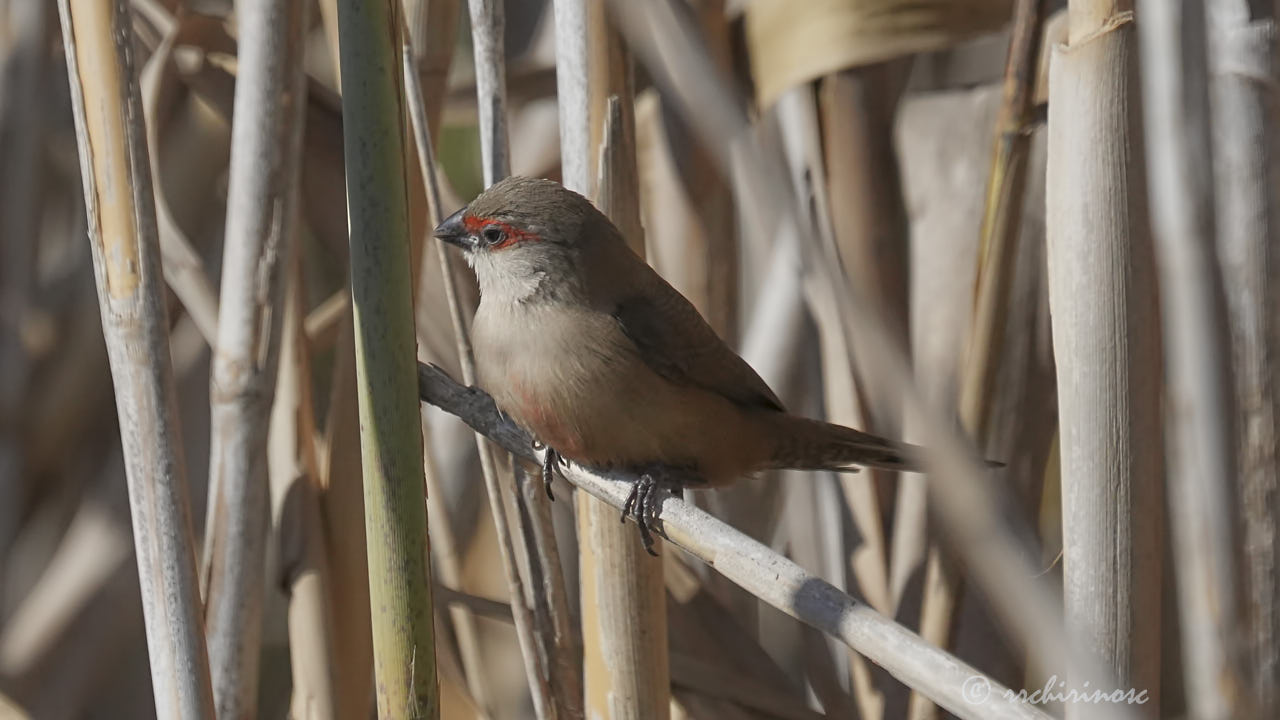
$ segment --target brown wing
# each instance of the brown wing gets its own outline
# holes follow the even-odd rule
[[[700,315],[692,304],[642,261],[632,270],[635,281],[631,287],[620,292],[612,311],[627,337],[634,343],[647,365],[660,375],[673,382],[691,384],[721,395],[742,406],[784,410],[782,403],[754,370],[722,341]]]

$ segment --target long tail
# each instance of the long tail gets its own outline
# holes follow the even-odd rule
[[[920,471],[920,448],[842,426],[815,420],[778,413],[774,435],[777,439],[770,466],[777,469],[827,470],[841,472],[854,472],[861,466],[897,470]]]

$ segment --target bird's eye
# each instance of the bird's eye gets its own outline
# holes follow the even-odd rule
[[[495,225],[489,225],[483,229],[481,234],[485,243],[489,245],[495,245],[501,242],[505,236],[503,229]]]

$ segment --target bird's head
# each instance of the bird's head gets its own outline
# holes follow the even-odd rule
[[[601,235],[610,235],[611,224],[587,199],[553,181],[523,177],[510,177],[491,186],[469,204],[442,222],[434,231],[435,238],[462,248],[479,281],[482,294],[513,294],[521,300],[535,292],[572,291],[581,285],[583,251],[590,243],[603,241]]]

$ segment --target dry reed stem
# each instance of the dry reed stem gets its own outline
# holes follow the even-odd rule
[[[505,22],[503,6],[496,0],[468,0],[472,32],[479,126],[481,140],[482,164],[485,187],[489,186],[510,174],[506,102],[506,68],[503,42]]]
[[[1280,371],[1274,359],[1280,356],[1280,293],[1277,245],[1280,217],[1274,129],[1278,118],[1275,100],[1278,7],[1258,12],[1247,0],[1216,0],[1208,5],[1215,175],[1217,187],[1217,240],[1227,297],[1236,384],[1240,514],[1244,568],[1242,589],[1248,607],[1244,632],[1259,717],[1280,717],[1280,518],[1271,499],[1280,496]]]
[[[435,165],[430,123],[422,86],[411,45],[402,48],[402,59],[408,109],[417,153],[419,169],[427,191],[428,223],[433,227],[439,223],[442,216],[439,184]],[[443,503],[443,492],[438,474],[439,465],[433,461],[428,443],[424,461],[426,465],[429,510],[437,507],[431,518],[434,528],[434,548],[438,563],[437,571],[443,581],[453,589],[461,589],[462,565],[459,543]],[[449,612],[458,645],[461,666],[468,690],[482,712],[487,715],[491,710],[487,678],[478,642],[474,616],[464,606],[450,605]],[[460,364],[464,367],[468,366],[470,349],[461,318],[461,303],[458,297],[455,267],[443,245],[430,239],[424,241],[434,245],[455,338]],[[477,450],[483,454],[484,448],[478,445]],[[472,376],[474,363],[470,362]]]
[[[780,93],[776,107],[786,149],[797,206],[810,210],[809,223],[831,244],[836,243],[818,113],[813,87],[807,82]],[[863,428],[872,417],[892,426],[889,398],[883,393],[867,391],[866,383],[855,383],[854,347],[847,346],[840,328],[839,308],[815,295],[810,297],[810,310],[816,318],[823,383],[823,395],[829,421]],[[850,515],[862,544],[850,554],[848,562],[863,598],[879,612],[888,614],[887,552],[874,472],[842,475],[839,484],[851,511]],[[872,684],[864,659],[852,653],[849,658],[849,681],[862,716],[873,720],[882,714],[883,696]],[[845,562],[842,556],[834,577],[845,577]],[[823,699],[825,708],[835,711],[828,699],[835,693],[832,687]],[[832,531],[843,537],[838,513]],[[877,304],[896,314],[900,311],[891,304]],[[812,648],[808,655],[815,656],[820,648]],[[791,493],[798,492],[793,484],[787,484]],[[801,643],[812,645],[806,635]]]
[[[1002,103],[996,122],[993,159],[987,185],[974,288],[972,320],[961,377],[958,408],[962,427],[978,448],[991,448],[990,415],[996,403],[996,381],[1004,348],[1004,332],[1008,324],[1009,299],[1017,266],[1018,233],[1020,229],[1033,122],[1031,115],[1045,5],[1044,0],[1019,0],[1016,5],[1004,75]],[[964,593],[964,580],[954,563],[935,542],[929,548],[926,563],[920,627],[922,636],[943,647],[950,647],[955,624],[955,614]],[[921,720],[937,717],[937,709],[916,693],[912,695],[909,716]]]
[[[429,127],[437,127],[446,94],[448,76],[457,38],[458,0],[394,0],[400,3],[404,24],[402,34],[413,55],[414,72],[423,86],[423,93]],[[411,238],[428,236],[433,227],[424,226],[429,220],[425,183],[418,163],[408,162],[407,167],[407,179]],[[423,263],[425,243],[413,242],[410,247],[411,265],[415,304],[415,327],[417,319],[417,308],[423,304],[420,296],[421,276],[430,263]]]
[[[592,185],[595,179],[592,165],[591,98],[590,76],[591,16],[592,11],[600,11],[598,0],[554,0],[554,13],[556,48],[556,96],[559,109],[559,123],[561,158],[561,174],[565,187],[588,197],[592,196]]]
[[[636,537],[633,528],[618,522],[618,509],[593,497],[577,496],[585,694],[587,714],[592,718],[657,719],[668,717],[670,692],[668,662],[666,606],[661,557],[650,557]],[[640,225],[633,122],[627,122],[633,108],[629,95],[611,97],[607,105],[596,186],[598,207],[617,224],[628,244],[643,251],[643,230]]]
[[[341,92],[342,69],[340,59],[340,37],[337,4],[337,0],[316,0],[317,5],[321,19],[321,23],[332,64],[335,89]]]
[[[0,638],[0,675],[10,680],[49,667],[41,663],[75,624],[76,619],[117,576],[129,572],[128,565],[133,558],[132,539],[123,521],[100,503],[89,500],[81,502],[47,565],[37,581],[8,616]]]
[[[301,256],[295,241],[288,260],[284,306],[279,378],[270,421],[268,456],[275,538],[281,571],[281,584],[288,597],[288,624],[292,688],[290,715],[301,720],[336,720],[338,715],[331,577],[320,504],[319,463],[317,454],[309,348],[302,330],[305,293]]]
[[[986,445],[996,392],[995,383],[1007,325],[1008,305],[1017,263],[1018,235],[1021,223],[1026,177],[1034,120],[1032,116],[1043,21],[1046,13],[1046,0],[1017,0],[1004,78],[1002,101],[995,129],[995,146],[987,188],[974,289],[974,308],[959,402],[962,424],[980,448]]]
[[[149,161],[155,187],[155,204],[165,280],[178,297],[210,347],[215,346],[218,330],[218,298],[199,255],[173,215],[163,183],[160,133],[171,113],[169,106],[178,84],[178,72],[172,61],[172,52],[186,33],[198,37],[208,21],[189,19],[186,23],[170,22],[168,32],[142,69],[140,80],[148,146],[153,148]]]
[[[750,593],[783,612],[837,638],[882,667],[905,684],[924,692],[935,702],[962,718],[1048,718],[1033,705],[1005,699],[1006,689],[941,649],[929,645],[914,634],[724,523],[675,497],[663,499],[659,534],[698,557]],[[499,414],[491,397],[477,388],[460,386],[434,366],[418,365],[420,397],[453,414],[518,457],[534,462],[540,460],[527,433]],[[565,477],[576,486],[620,509],[637,477],[619,473],[597,474],[575,465],[565,465]],[[990,685],[989,701],[977,704],[965,699],[965,682]]]
[[[214,713],[195,565],[190,507],[178,426],[152,189],[129,22],[130,12],[125,1],[58,0],[64,41],[101,314],[116,395],[157,714],[167,718],[212,718]]]
[[[204,561],[205,616],[216,708],[219,716],[251,718],[256,715],[269,503],[267,441],[271,403],[275,390],[283,315],[284,275],[297,219],[298,174],[306,97],[303,52],[310,0],[265,0],[248,4],[240,16],[239,69],[236,84],[218,337],[213,353],[210,394],[211,432],[208,517],[205,528]]]
[[[333,368],[330,378],[327,420],[324,432],[319,472],[323,534],[332,579],[330,604],[334,618],[342,618],[334,627],[334,667],[337,716],[343,718],[365,715],[373,702],[373,656],[367,549],[361,476],[362,455],[360,447],[352,321],[349,316],[341,325],[336,344]]]
[[[897,105],[909,66],[900,62],[864,68],[852,68],[823,79],[819,92],[826,174],[832,229],[846,272],[853,273],[854,283],[867,288],[875,303],[892,316],[891,324],[901,329],[905,345],[908,310],[908,237],[898,164],[892,136]],[[896,479],[870,473],[866,479],[854,474],[841,477],[846,503],[863,534],[878,538],[878,546],[867,547],[862,555],[886,557],[880,513],[889,502],[883,480]],[[861,414],[878,433],[897,437],[902,431],[902,422],[892,416],[901,413],[894,398],[880,398],[881,413],[891,416],[878,418],[868,407]],[[861,584],[879,585],[874,557],[854,557],[852,569]],[[865,406],[874,399],[861,382],[845,403],[856,402]],[[888,613],[893,601],[886,575],[879,605],[873,598],[872,605]],[[857,406],[831,418],[846,425],[856,422]],[[828,406],[834,406],[834,392],[828,392]],[[879,476],[881,483],[868,482]]]
[[[503,8],[492,0],[469,0],[477,78],[477,100],[480,110],[482,161],[486,187],[508,174],[505,86],[505,65],[502,42]],[[512,533],[505,508],[493,448],[478,434],[475,439],[515,620],[516,632],[537,717],[542,720],[556,717],[556,705],[549,683],[549,669],[541,663],[548,655],[538,653],[534,616],[526,602],[526,591],[517,566]],[[454,265],[442,244],[428,239],[436,246],[463,379],[471,385],[475,382],[474,356],[459,300]],[[431,144],[420,140],[418,144],[420,165],[426,182],[433,227],[441,221],[442,214],[439,176],[434,167]],[[413,119],[419,138],[431,136],[425,112],[413,111]],[[554,638],[554,631],[543,627],[540,635],[544,640]]]
[[[825,184],[817,193],[830,215],[831,235],[852,284],[865,289],[867,300],[882,310],[892,332],[909,351],[910,238],[894,135],[899,99],[905,87],[912,62],[910,58],[847,69],[823,79],[819,90]],[[840,476],[846,502],[861,534],[870,539],[852,560],[858,564],[852,567],[873,606],[886,613],[891,603],[889,562],[893,560],[887,551],[883,528],[891,519],[894,495],[903,475],[873,468],[864,473]],[[904,427],[900,396],[861,377],[855,382],[850,367],[841,373],[853,387],[841,387],[839,382],[825,385],[830,420],[868,430],[887,437],[903,437]],[[824,363],[847,362],[854,356],[833,340],[823,344]],[[853,683],[860,685],[864,668],[854,667]],[[824,372],[824,377],[841,376]],[[828,321],[834,329],[839,322]]]
[[[459,0],[403,0],[405,7],[405,22],[409,37],[409,45],[413,56],[412,64],[421,86],[428,126],[432,131],[430,136],[434,142],[438,139],[440,118],[448,91],[448,77],[458,36]]]
[[[1165,343],[1169,430],[1174,448],[1169,484],[1175,571],[1181,617],[1184,672],[1190,716],[1206,720],[1249,717],[1253,712],[1242,672],[1239,579],[1233,493],[1236,487],[1235,416],[1225,295],[1215,240],[1213,165],[1204,2],[1197,0],[1143,1],[1138,32],[1143,72],[1143,92],[1150,194]]]
[[[1055,48],[1051,62],[1046,195],[1049,293],[1058,384],[1062,484],[1064,604],[1072,637],[1112,674],[1108,681],[1082,667],[1069,667],[1070,683],[1145,688],[1158,703],[1159,669],[1161,506],[1161,433],[1159,423],[1159,339],[1155,316],[1156,301],[1141,159],[1133,15],[1124,13],[1084,32],[1074,19],[1068,45]],[[1067,717],[1092,717],[1098,710],[1075,704],[1066,707]]]
[[[582,643],[579,630],[570,613],[568,588],[559,550],[550,501],[540,474],[535,476],[513,466],[517,482],[516,500],[525,537],[524,548],[528,555],[525,563],[530,575],[526,587],[531,594],[540,641],[546,661],[546,671],[560,716],[568,718],[583,718],[583,676]]]
[[[586,712],[593,718],[663,718],[669,710],[670,685],[667,667],[666,609],[661,559],[650,557],[636,541],[633,531],[617,522],[617,510],[590,497],[578,495],[577,506],[582,652],[582,675],[576,689],[585,693]],[[557,66],[557,96],[560,124],[562,174],[566,187],[588,196],[596,195],[597,205],[617,223],[630,247],[643,258],[646,246],[639,218],[638,180],[635,160],[634,99],[628,55],[603,23],[603,4],[597,0],[556,0],[555,7]],[[605,102],[605,92],[617,92]]]
[[[307,314],[303,324],[306,345],[313,350],[328,350],[336,344],[342,323],[346,321],[351,308],[349,291],[345,287],[336,291]]]

